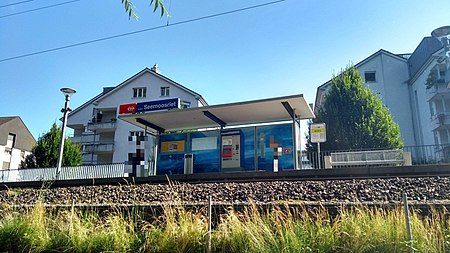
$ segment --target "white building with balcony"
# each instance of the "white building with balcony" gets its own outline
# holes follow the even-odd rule
[[[183,108],[208,105],[201,95],[166,77],[160,74],[157,65],[150,68],[146,68],[118,85],[114,87],[107,87],[103,88],[103,92],[93,98],[71,112],[68,117],[67,126],[74,130],[74,135],[71,141],[81,144],[83,155],[83,164],[97,164],[116,163],[128,161],[128,154],[135,152],[136,147],[129,144],[129,136],[138,136],[143,135],[143,129],[139,128],[124,121],[118,120],[119,108],[120,104],[134,103],[173,98],[179,98]]]
[[[407,146],[415,145],[412,115],[412,109],[410,105],[409,89],[408,84],[409,77],[408,62],[409,54],[394,54],[385,50],[381,49],[355,65],[362,77],[366,87],[368,87],[382,100],[384,105],[389,108],[394,120],[399,126],[401,130],[401,136]],[[331,84],[331,79],[317,88],[315,104],[315,111],[322,104],[329,88]]]
[[[367,86],[380,97],[383,103],[391,112],[395,122],[399,125],[402,137],[406,146],[433,146],[433,152],[439,152],[441,157],[450,159],[450,26],[436,29],[431,37],[424,37],[412,54],[395,54],[381,50],[372,55],[355,65],[356,69],[360,72]],[[322,103],[332,81],[329,81],[317,88],[315,104],[315,111]]]

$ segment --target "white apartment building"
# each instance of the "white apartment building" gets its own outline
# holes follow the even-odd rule
[[[136,74],[118,85],[114,87],[105,87],[102,92],[71,112],[68,117],[67,126],[74,130],[74,135],[72,141],[82,145],[83,157],[83,164],[100,164],[124,162],[128,161],[128,154],[134,153],[136,149],[136,145],[130,145],[129,136],[139,136],[143,135],[143,130],[127,122],[118,119],[119,109],[120,104],[144,102],[165,99],[176,98],[180,99],[182,108],[205,106],[207,103],[201,95],[166,77],[159,73],[157,64],[150,69],[146,68]]]
[[[383,102],[384,105],[388,107],[396,123],[400,126],[402,138],[406,145],[415,145],[411,114],[411,109],[409,100],[408,81],[409,77],[408,66],[407,62],[409,55],[397,55],[385,50],[380,50],[355,65],[355,67],[360,73],[366,86],[370,88]],[[330,80],[318,87],[316,96],[315,105],[316,110],[321,104],[328,89],[331,84]]]
[[[0,117],[0,161],[2,165],[1,170],[19,169],[21,163],[31,152],[32,148],[36,145],[36,141],[26,126],[23,122],[20,117],[16,116],[11,117]]]
[[[355,65],[355,68],[359,71],[363,78],[366,86],[379,96],[383,103],[391,112],[395,122],[399,125],[402,137],[406,146],[412,146],[435,145],[440,147],[436,150],[441,153],[450,143],[450,64],[449,55],[450,49],[449,42],[450,26],[436,29],[431,37],[424,37],[412,54],[396,54],[383,50],[377,52]],[[331,81],[331,80],[317,88],[315,104],[315,110],[320,107]]]

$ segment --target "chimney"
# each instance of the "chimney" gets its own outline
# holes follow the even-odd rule
[[[152,68],[150,70],[158,74],[160,74],[160,70],[159,69],[158,64],[154,64]]]

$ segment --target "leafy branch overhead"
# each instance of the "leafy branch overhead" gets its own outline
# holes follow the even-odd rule
[[[136,7],[133,3],[132,0],[121,0],[127,14],[128,14],[129,18],[134,17],[132,18],[138,19],[138,16],[136,11]],[[166,8],[163,2],[163,0],[151,0],[150,2],[150,6],[153,6],[153,10],[154,14],[159,8],[160,12],[160,15],[161,17],[165,15],[164,14],[169,17],[169,13]]]

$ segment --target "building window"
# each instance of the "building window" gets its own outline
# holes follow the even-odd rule
[[[3,162],[2,167],[3,170],[8,170],[10,166],[10,163],[8,162]]]
[[[137,136],[144,136],[144,131],[130,131],[130,136],[129,134],[130,137]]]
[[[11,150],[5,150],[4,153],[4,157],[2,167],[2,169],[9,169],[10,167],[10,163],[12,154]]]
[[[371,82],[376,82],[376,72],[374,71],[369,71],[364,73],[365,81],[366,83]]]
[[[8,135],[7,144],[6,142],[6,147],[11,149],[14,148],[15,144],[15,140],[16,136],[15,134],[9,133]]]
[[[146,96],[146,87],[143,87],[139,88],[133,88],[133,98],[145,98]]]
[[[181,101],[181,108],[183,109],[190,108],[190,106],[191,102],[187,101]]]
[[[161,87],[161,96],[166,96],[166,97],[170,96],[170,87]]]

